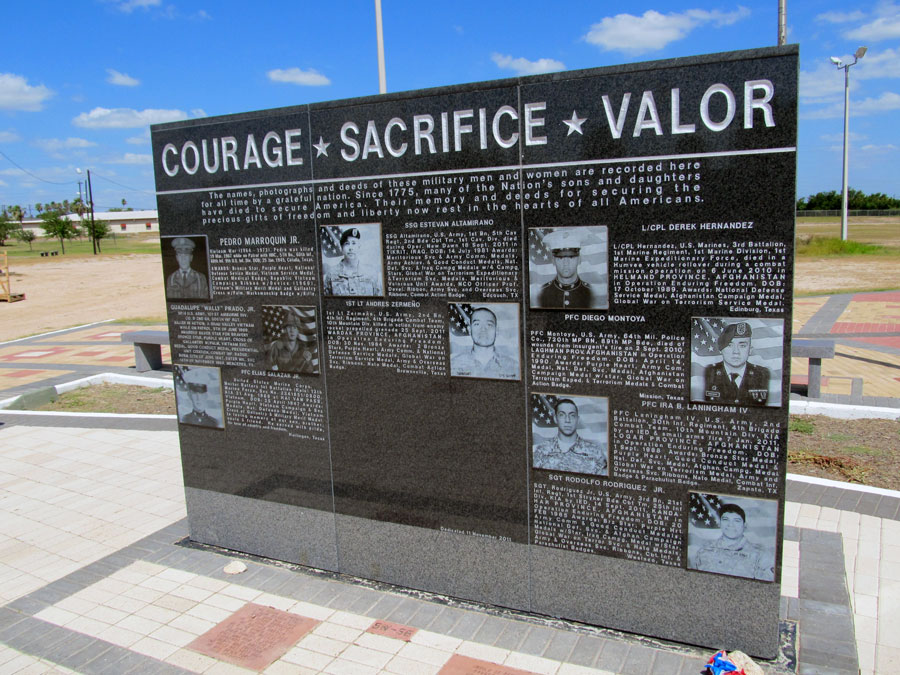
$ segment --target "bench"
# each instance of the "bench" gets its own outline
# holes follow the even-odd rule
[[[56,256],[60,253],[57,251],[45,251],[40,253],[40,256],[42,257],[55,256]]]
[[[157,370],[162,367],[161,346],[169,344],[169,335],[168,331],[144,330],[121,333],[121,342],[126,343],[134,343],[135,362],[137,372],[145,372],[151,370]]]
[[[821,362],[823,358],[834,358],[835,352],[835,346],[833,341],[829,340],[805,339],[793,339],[791,345],[791,357],[809,358],[807,398],[819,398],[821,394]]]

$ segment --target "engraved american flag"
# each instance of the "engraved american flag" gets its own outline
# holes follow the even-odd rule
[[[320,228],[320,237],[323,254],[328,258],[340,257],[343,255],[340,244],[342,232],[341,228],[336,226],[325,226]]]
[[[449,324],[451,333],[455,336],[469,336],[469,327],[473,310],[472,304],[450,303],[450,311]]]
[[[691,524],[698,528],[706,529],[717,528],[720,526],[720,515],[723,504],[719,496],[714,494],[690,493],[690,520]]]

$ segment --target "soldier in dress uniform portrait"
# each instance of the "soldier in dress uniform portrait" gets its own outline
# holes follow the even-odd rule
[[[581,260],[582,236],[577,228],[559,228],[546,235],[543,239],[543,244],[551,251],[556,271],[556,277],[542,286],[538,294],[538,308],[592,308],[592,288],[578,276],[578,267]]]
[[[768,368],[748,362],[752,340],[752,331],[749,323],[741,321],[727,326],[718,338],[717,347],[723,358],[721,362],[707,366],[704,375],[704,397],[706,401],[730,404],[758,406],[766,406],[769,394],[770,372]]]
[[[339,242],[342,254],[342,259],[325,270],[324,280],[325,294],[336,296],[383,296],[380,269],[374,272],[361,263],[361,233],[359,228],[351,227],[342,231]]]
[[[176,405],[179,423],[214,428],[224,429],[219,368],[175,365],[173,371],[175,385]]]
[[[209,299],[209,286],[206,276],[192,268],[191,264],[194,256],[195,242],[186,237],[176,237],[171,241],[171,245],[174,250],[179,269],[168,276],[166,280],[166,297],[170,299]]]
[[[472,347],[451,357],[450,367],[452,376],[494,379],[502,379],[519,380],[519,364],[517,360],[495,345],[498,329],[497,315],[485,306],[473,309],[469,321],[468,332],[472,341]]]
[[[192,406],[192,411],[181,417],[181,423],[190,424],[201,426],[214,427],[220,426],[218,421],[206,412],[205,407],[205,396],[208,389],[207,385],[192,382],[187,384],[187,390]]]
[[[607,476],[608,472],[607,448],[603,445],[584,439],[578,434],[579,418],[579,408],[573,400],[566,398],[561,398],[556,401],[554,409],[557,432],[556,436],[535,446],[533,464],[534,468]]]
[[[314,360],[314,354],[307,342],[299,340],[301,335],[312,336],[316,334],[315,329],[308,326],[296,314],[289,312],[283,326],[282,333],[279,339],[271,342],[265,348],[266,367],[270,370],[305,374],[318,373]]]
[[[702,546],[696,553],[690,567],[697,570],[767,581],[774,581],[774,554],[763,547],[748,540],[745,535],[747,520],[745,510],[736,504],[723,503],[720,510],[720,537]]]

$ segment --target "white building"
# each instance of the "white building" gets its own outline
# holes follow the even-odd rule
[[[111,232],[120,233],[159,232],[158,212],[154,210],[136,210],[129,211],[94,212],[94,220],[107,222],[110,226]],[[22,223],[23,228],[34,230],[39,237],[43,235],[42,221],[38,219],[25,219]],[[65,217],[76,223],[81,223],[78,214],[70,214]]]

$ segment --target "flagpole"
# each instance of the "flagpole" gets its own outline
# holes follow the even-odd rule
[[[384,54],[384,48],[381,5],[381,0],[375,0],[376,26],[378,58],[379,82],[379,93],[382,94],[386,93],[386,78]]]

